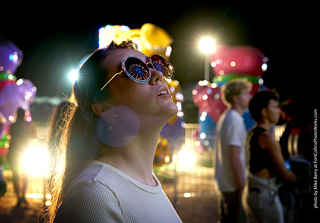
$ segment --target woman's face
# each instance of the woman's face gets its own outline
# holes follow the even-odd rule
[[[151,78],[149,82],[145,83],[138,83],[130,79],[124,72],[120,75],[116,76],[108,85],[108,89],[112,96],[112,102],[116,105],[121,105],[129,107],[137,114],[140,119],[145,118],[147,120],[167,122],[171,117],[175,115],[178,111],[176,104],[172,101],[172,97],[164,80],[163,79],[163,75],[160,71],[150,68],[151,74]],[[148,62],[149,58],[141,52],[130,49],[118,49],[111,52],[107,59],[106,64],[108,68],[108,80],[116,73],[121,72],[121,62],[123,57],[130,55],[138,56],[139,57],[146,62]]]

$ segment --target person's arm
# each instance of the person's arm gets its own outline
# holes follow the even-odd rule
[[[245,180],[243,174],[243,168],[240,160],[241,148],[241,147],[231,145],[229,146],[230,150],[230,161],[233,172],[235,176],[236,181],[239,189],[238,191],[239,195],[241,195],[245,185]]]
[[[281,179],[286,182],[291,183],[296,183],[297,179],[294,173],[286,168],[285,162],[282,154],[280,145],[275,139],[272,134],[266,131],[259,136],[259,143],[261,147],[268,150],[279,174]]]

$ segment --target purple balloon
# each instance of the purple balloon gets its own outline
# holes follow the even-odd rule
[[[17,68],[20,64],[22,62],[23,54],[21,50],[13,43],[10,41],[0,41],[0,73],[6,73],[10,74],[15,72]]]
[[[4,87],[0,93],[0,113],[7,119],[7,123],[9,124],[13,121],[13,117],[14,117],[18,109],[19,108],[23,108],[21,109],[28,110],[30,106],[30,105],[33,101],[36,94],[37,89],[30,80],[27,80],[19,79],[16,84],[10,84]]]

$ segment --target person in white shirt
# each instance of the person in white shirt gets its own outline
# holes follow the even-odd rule
[[[96,50],[83,65],[79,72],[79,77],[73,88],[76,105],[71,107],[70,113],[65,114],[65,125],[61,127],[62,131],[62,139],[57,151],[58,157],[56,161],[55,174],[52,180],[52,204],[48,212],[48,221],[57,223],[66,222],[83,222],[87,223],[116,222],[169,222],[182,222],[163,191],[160,182],[153,173],[153,159],[159,135],[164,124],[179,111],[173,101],[163,77],[171,78],[174,73],[172,65],[165,59],[159,55],[153,55],[147,56],[135,49],[135,44],[131,41],[125,41],[120,44],[111,43],[108,47]]]
[[[246,109],[251,98],[250,89],[251,91],[251,86],[249,82],[242,80],[232,80],[222,87],[222,96],[224,103],[228,105],[229,108],[223,113],[219,119],[216,127],[215,146],[215,179],[221,194],[221,202],[222,220],[226,222],[244,222],[245,218],[245,215],[241,206],[241,196],[245,183],[245,153],[243,145],[243,142],[246,135],[246,128],[242,116],[244,109]]]

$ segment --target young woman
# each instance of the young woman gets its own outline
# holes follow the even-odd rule
[[[95,51],[80,69],[79,77],[74,86],[74,93],[77,105],[72,107],[62,136],[63,140],[58,155],[63,165],[56,161],[57,167],[62,166],[63,174],[57,170],[52,192],[53,198],[50,212],[50,220],[56,222],[149,222],[182,222],[163,191],[160,183],[152,171],[154,154],[158,138],[163,125],[177,112],[177,107],[173,102],[167,86],[164,80],[164,76],[170,78],[174,72],[173,68],[167,60],[158,55],[147,56],[136,50],[134,45],[130,40],[119,45],[112,42],[108,47]]]
[[[276,223],[284,221],[282,207],[277,193],[278,191],[278,186],[276,183],[276,177],[279,177],[283,181],[294,183],[297,181],[296,177],[293,172],[287,169],[281,151],[280,144],[275,140],[274,136],[270,131],[274,124],[278,122],[280,117],[280,109],[278,103],[277,97],[273,92],[267,91],[261,91],[254,95],[249,104],[249,111],[252,117],[258,124],[248,132],[246,145],[247,149],[248,173],[248,177],[242,200],[247,217],[247,222],[267,223],[268,222]]]

